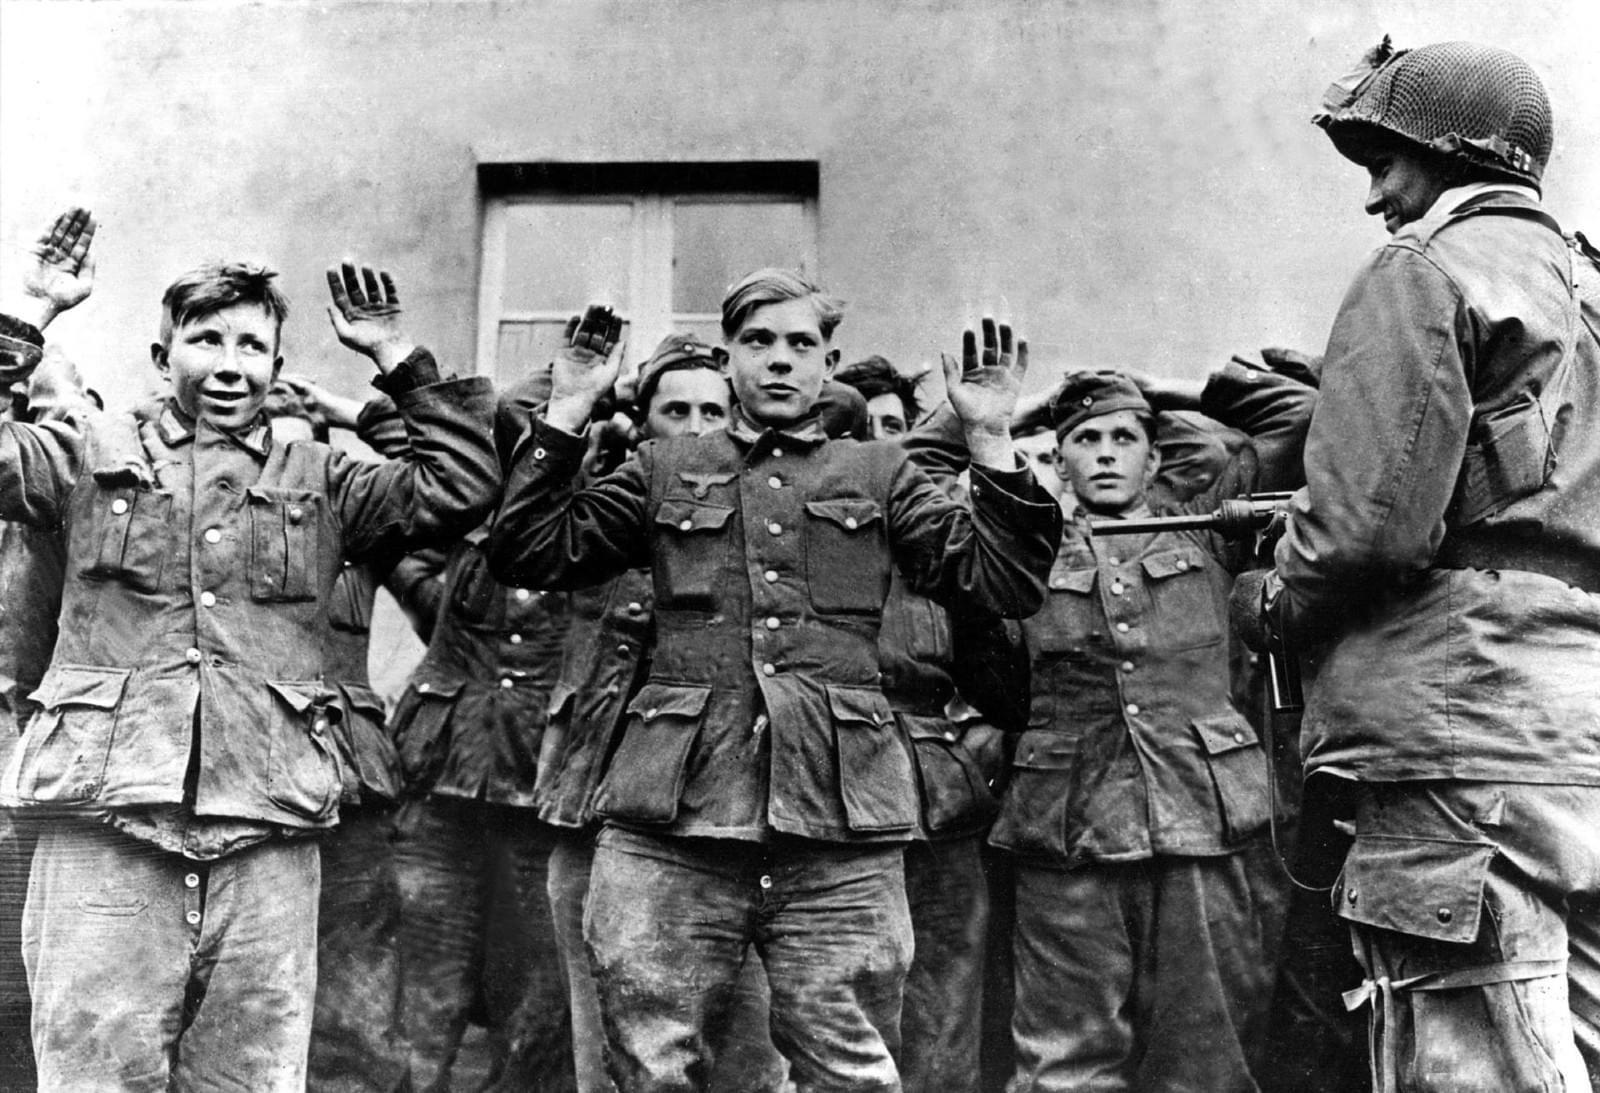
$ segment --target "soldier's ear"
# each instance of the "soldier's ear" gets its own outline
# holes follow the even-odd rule
[[[825,378],[831,378],[839,363],[841,355],[841,351],[836,348],[830,350],[825,354],[824,363],[824,374]]]
[[[150,344],[151,359],[156,370],[165,376],[169,371],[169,364],[167,347],[158,341]]]
[[[720,371],[726,372],[729,364],[730,357],[725,347],[721,346],[716,346],[711,349],[712,357]]]
[[[271,382],[275,383],[279,377],[284,361],[282,355],[275,358],[272,368]]]

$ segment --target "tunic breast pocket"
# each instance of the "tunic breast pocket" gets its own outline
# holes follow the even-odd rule
[[[1159,642],[1162,649],[1177,650],[1206,646],[1222,641],[1223,633],[1218,606],[1205,565],[1206,555],[1197,547],[1184,547],[1146,555],[1141,562],[1157,617],[1147,630],[1153,642]]]
[[[323,498],[315,492],[252,486],[246,490],[250,536],[250,582],[252,599],[258,602],[287,602],[315,600],[318,580],[320,519]]]
[[[812,606],[821,613],[880,613],[887,594],[890,572],[883,514],[878,502],[867,498],[818,499],[806,503],[805,552],[806,577]]]
[[[1081,649],[1089,642],[1094,626],[1096,607],[1094,592],[1097,576],[1096,568],[1067,568],[1058,564],[1049,581],[1050,594],[1043,608],[1023,624],[1031,646],[1042,654],[1059,654]]]
[[[711,610],[714,606],[727,552],[728,525],[734,511],[732,507],[681,499],[666,499],[656,510],[655,577],[664,608]]]
[[[94,507],[93,559],[82,571],[85,577],[115,580],[141,592],[156,592],[161,588],[167,560],[172,554],[172,521],[173,499],[169,492],[141,488],[125,481],[121,473],[94,472],[99,494]]]

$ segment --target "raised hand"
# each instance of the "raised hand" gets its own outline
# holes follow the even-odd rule
[[[358,268],[353,262],[343,262],[340,267],[328,267],[327,278],[333,301],[327,312],[340,342],[347,347],[372,359],[385,375],[405,359],[415,348],[415,344],[403,333],[400,320],[402,312],[394,280],[388,272],[363,265]]]
[[[612,388],[619,374],[624,347],[621,336],[624,321],[606,305],[590,304],[581,316],[573,316],[567,324],[563,347],[558,350],[552,365],[552,392],[545,419],[552,425],[572,433],[582,432],[597,401]]]
[[[962,357],[959,363],[948,354],[942,355],[946,384],[951,404],[969,431],[976,430],[1008,434],[1010,421],[1028,365],[1028,347],[1025,339],[1014,339],[1011,327],[986,316],[982,321],[982,341],[981,352],[976,334],[970,328],[964,332]]]
[[[76,207],[61,213],[30,250],[35,260],[25,271],[22,284],[23,299],[18,309],[27,313],[16,316],[30,322],[42,330],[60,313],[80,304],[93,291],[94,259],[89,250],[98,225],[88,210]]]

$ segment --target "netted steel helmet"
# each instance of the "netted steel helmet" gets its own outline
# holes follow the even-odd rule
[[[1466,42],[1441,43],[1395,52],[1387,36],[1380,45],[1367,52],[1354,70],[1331,85],[1313,122],[1325,129],[1342,155],[1365,165],[1375,142],[1386,132],[1451,158],[1461,159],[1493,174],[1538,186],[1554,143],[1550,102],[1540,78],[1524,60],[1503,49]]]

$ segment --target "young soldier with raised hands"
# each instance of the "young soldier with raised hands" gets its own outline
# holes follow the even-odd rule
[[[391,552],[481,518],[493,503],[499,473],[490,436],[493,399],[486,380],[440,381],[433,358],[404,337],[391,279],[370,269],[330,271],[339,340],[373,360],[408,424],[413,455],[382,464],[362,463],[314,441],[275,441],[260,411],[281,365],[279,338],[287,303],[263,267],[234,263],[203,266],[168,287],[153,359],[172,391],[157,414],[95,413],[51,425],[0,424],[0,518],[64,526],[68,556],[59,641],[38,695],[41,706],[0,781],[0,794],[13,807],[50,807],[63,815],[41,834],[33,865],[23,933],[41,1090],[303,1089],[314,992],[319,866],[317,844],[301,836],[336,823],[342,775],[329,728],[337,697],[322,677],[329,595],[344,560]],[[83,262],[68,239],[39,262],[69,276]],[[30,354],[24,348],[0,370],[0,385],[24,380]],[[4,331],[26,347],[43,343],[36,326],[9,322]]]
[[[901,861],[919,809],[913,772],[878,684],[877,631],[893,565],[922,593],[975,610],[1021,616],[1037,609],[1060,529],[1060,511],[1019,466],[1007,428],[1026,357],[1006,329],[965,372],[950,363],[951,397],[975,456],[971,508],[955,503],[895,446],[827,440],[814,411],[818,392],[838,361],[831,342],[841,305],[799,274],[766,268],[735,284],[723,302],[722,325],[736,405],[728,428],[702,437],[648,442],[619,470],[580,492],[575,481],[591,407],[614,381],[616,364],[592,350],[587,319],[555,366],[552,402],[519,443],[489,553],[502,579],[573,588],[642,565],[653,570],[657,630],[649,678],[639,692],[594,807],[607,824],[597,844],[585,925],[607,1031],[608,1068],[622,1091],[696,1089],[704,1079],[706,1026],[724,1004],[749,946],[760,953],[771,985],[773,1037],[798,1089],[897,1090],[894,1050],[911,939]]]

